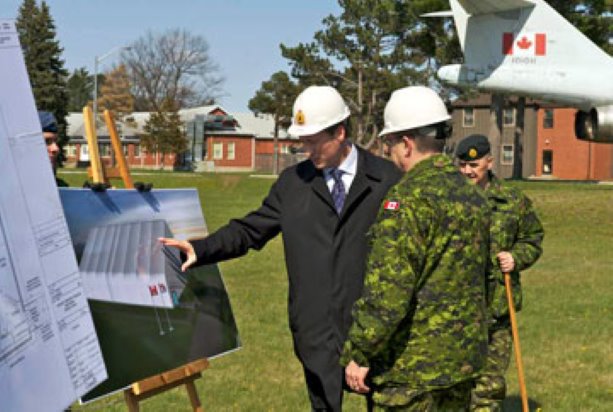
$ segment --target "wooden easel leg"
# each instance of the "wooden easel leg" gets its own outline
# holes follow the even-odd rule
[[[200,402],[194,383],[193,379],[185,383],[185,386],[187,390],[193,410],[195,412],[203,412],[203,409]]]
[[[128,409],[129,412],[139,412],[139,402],[136,395],[134,395],[131,389],[128,389],[124,390],[124,396]]]

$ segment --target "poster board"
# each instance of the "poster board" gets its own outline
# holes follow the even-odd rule
[[[210,359],[240,348],[240,339],[224,283],[217,265],[210,265],[188,270],[185,275],[185,284],[174,307],[162,307],[158,305],[129,304],[90,298],[90,306],[108,372],[109,379],[84,396],[81,401],[87,402],[125,388],[136,381],[165,371],[204,357]],[[80,263],[91,239],[90,232],[99,227],[117,227],[163,221],[173,238],[184,239],[203,237],[207,232],[197,191],[193,189],[161,189],[144,192],[120,189],[97,192],[86,189],[60,188],[60,195],[66,216],[76,256]],[[154,272],[132,273],[132,277],[141,277],[145,284],[157,284],[160,280],[150,281],[147,277]],[[130,246],[133,253],[127,260],[139,261],[138,252],[142,247],[134,244]],[[160,246],[153,235],[145,239],[143,245],[152,248]],[[133,281],[127,279],[125,285]]]

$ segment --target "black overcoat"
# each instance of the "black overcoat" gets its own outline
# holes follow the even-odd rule
[[[236,219],[204,239],[192,241],[198,259],[197,264],[212,263],[244,255],[250,248],[260,249],[273,237],[282,231],[289,284],[288,310],[295,351],[305,368],[319,375],[333,373],[338,377],[338,369],[330,370],[330,358],[339,367],[338,360],[343,343],[351,323],[352,304],[360,297],[363,285],[365,260],[367,253],[366,233],[375,218],[387,191],[400,177],[400,171],[389,161],[358,148],[357,170],[340,216],[336,212],[332,198],[321,171],[314,168],[312,162],[307,160],[284,170],[259,208],[240,219]]]

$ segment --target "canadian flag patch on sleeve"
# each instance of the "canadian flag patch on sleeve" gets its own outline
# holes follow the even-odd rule
[[[384,203],[384,209],[387,210],[398,210],[400,205],[399,201],[387,200]]]

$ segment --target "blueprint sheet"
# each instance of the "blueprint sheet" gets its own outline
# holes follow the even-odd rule
[[[68,229],[43,139],[23,58],[13,21],[0,20],[0,372],[0,411],[61,411],[82,395],[106,379],[107,375],[88,305],[84,294]]]

